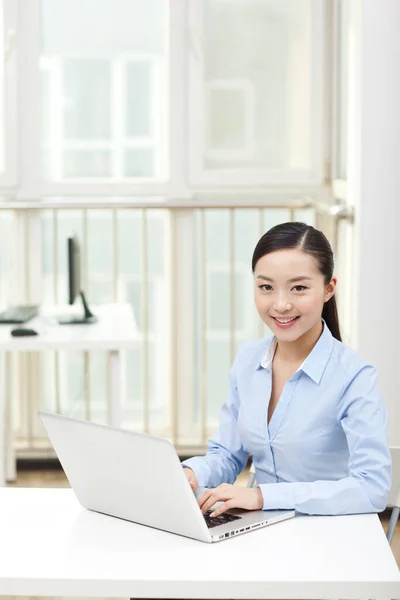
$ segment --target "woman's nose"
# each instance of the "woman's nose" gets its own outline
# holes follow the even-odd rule
[[[281,312],[283,312],[291,310],[292,306],[285,295],[280,295],[276,300],[275,305],[274,307],[276,311]]]

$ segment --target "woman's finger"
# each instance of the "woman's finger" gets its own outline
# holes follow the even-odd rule
[[[217,502],[222,502],[226,501],[230,499],[230,494],[223,493],[223,490],[216,488],[213,493],[203,505],[201,508],[203,514],[213,507]]]
[[[232,500],[228,500],[222,504],[212,512],[210,516],[213,518],[218,516],[222,514],[230,509],[234,507],[234,503]]]
[[[202,494],[203,495],[199,498],[198,503],[201,509],[202,509],[204,505],[213,494],[214,490],[212,489],[210,490],[208,490]]]
[[[218,489],[214,489],[202,503],[200,507],[203,514],[209,510],[216,502],[223,500],[225,500],[218,491]]]
[[[208,500],[201,508],[201,510],[203,514],[207,512],[211,507],[215,505],[215,503],[219,501],[218,499],[217,499],[213,496],[211,496]]]

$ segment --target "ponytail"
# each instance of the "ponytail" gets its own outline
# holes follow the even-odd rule
[[[326,323],[333,337],[337,339],[338,341],[342,341],[340,330],[338,314],[336,300],[334,294],[329,301],[325,302],[324,307],[322,313],[322,317]]]

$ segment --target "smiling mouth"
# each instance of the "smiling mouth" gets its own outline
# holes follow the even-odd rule
[[[283,319],[283,318],[272,317],[274,320],[283,325],[293,322],[301,317],[297,316],[297,317],[287,318]]]

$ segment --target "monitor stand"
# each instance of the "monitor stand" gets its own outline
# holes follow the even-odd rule
[[[90,324],[95,323],[99,320],[97,318],[90,310],[83,291],[80,291],[79,295],[80,295],[83,306],[84,312],[84,316],[66,315],[61,317],[57,319],[58,323],[62,325],[67,324],[65,325],[78,324]]]

